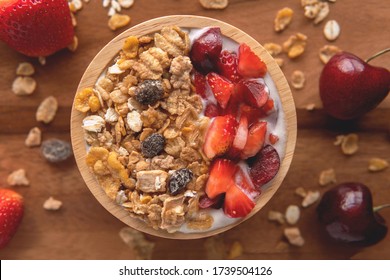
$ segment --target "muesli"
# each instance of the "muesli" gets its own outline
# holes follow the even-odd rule
[[[109,197],[128,211],[130,215],[141,219],[155,229],[162,229],[170,232],[204,231],[223,226],[247,215],[253,208],[261,190],[277,173],[284,147],[284,129],[278,96],[274,85],[269,86],[265,81],[270,79],[266,66],[251,50],[247,45],[234,43],[222,36],[219,28],[213,27],[196,30],[182,29],[176,26],[165,26],[157,33],[144,36],[130,36],[123,42],[123,46],[112,65],[105,70],[93,87],[84,89],[77,93],[74,105],[77,110],[86,114],[82,123],[88,148],[86,162],[101,186]],[[277,143],[269,144],[268,137],[271,133],[278,136]]]

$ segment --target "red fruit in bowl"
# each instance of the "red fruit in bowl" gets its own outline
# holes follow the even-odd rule
[[[196,91],[196,93],[202,97],[204,99],[206,99],[206,80],[205,76],[200,73],[196,71],[195,70],[194,77],[194,84]]]
[[[220,106],[224,109],[226,108],[228,103],[231,96],[234,91],[234,84],[230,81],[224,77],[216,73],[212,72],[208,74],[207,73],[206,79],[213,93],[215,98]]]
[[[0,189],[0,249],[6,246],[16,232],[23,217],[24,211],[24,205],[22,196],[12,190],[8,189]]]
[[[234,159],[238,159],[247,142],[248,134],[248,120],[245,114],[241,114],[240,120],[238,126],[236,134],[231,147],[227,154],[228,157]]]
[[[343,52],[333,56],[323,68],[320,78],[320,95],[324,109],[327,113],[337,119],[346,120],[357,118],[369,111],[373,109],[387,96],[390,89],[390,73],[387,69],[370,65],[358,57],[350,53]]]
[[[67,0],[2,0],[0,3],[0,39],[17,51],[29,56],[37,57],[38,56],[48,56],[59,50],[64,48],[71,44],[74,36],[74,31]]]
[[[265,83],[263,79],[244,79],[238,82],[236,86],[237,94],[242,96],[245,103],[249,105],[257,108],[261,108],[265,105],[269,98],[269,90]]]
[[[210,118],[213,118],[218,116],[219,114],[220,116],[220,107],[219,109],[218,105],[211,103],[207,103],[204,113],[204,115]]]
[[[267,71],[267,67],[265,63],[251,50],[249,46],[244,43],[242,43],[239,47],[239,55],[238,68],[238,72],[241,76],[249,78],[255,78],[264,77]]]
[[[203,150],[206,156],[210,159],[225,154],[230,148],[234,140],[237,128],[237,121],[233,116],[229,115],[223,116],[218,116],[214,118],[214,119],[208,128],[205,138],[205,141],[203,146]]]
[[[241,78],[241,77],[238,73],[238,58],[236,53],[228,51],[229,50],[224,50],[219,54],[219,59],[217,63],[219,73],[234,83],[238,82]]]
[[[317,208],[317,212],[319,220],[324,226],[327,233],[334,239],[339,241],[357,243],[363,245],[371,245],[383,239],[387,233],[387,227],[383,218],[378,213],[374,211],[371,192],[368,187],[363,184],[351,182],[349,183],[343,183],[325,192]]]
[[[190,55],[191,60],[195,68],[200,72],[205,74],[211,71],[216,71],[216,64],[218,60],[220,53],[222,49],[222,38],[221,31],[219,27],[212,27],[202,34],[196,39],[194,41],[191,48]]]
[[[241,153],[241,157],[242,159],[246,159],[254,156],[260,151],[264,144],[267,130],[267,122],[263,121],[259,121],[250,126],[248,133],[247,140],[243,149]]]
[[[233,181],[234,174],[235,174],[238,168],[233,162],[227,159],[222,159],[220,158],[213,161],[211,165],[209,173],[209,177],[207,181],[205,191],[207,195],[210,199],[213,199],[219,195],[225,193],[230,185]]]

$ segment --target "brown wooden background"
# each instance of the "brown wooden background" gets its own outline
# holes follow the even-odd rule
[[[123,30],[112,32],[107,27],[107,10],[103,9],[100,1],[90,1],[77,15],[79,47],[75,54],[65,50],[47,58],[47,64],[43,67],[34,59],[23,57],[0,42],[0,187],[7,187],[6,179],[9,173],[19,168],[25,168],[31,183],[30,187],[14,187],[24,196],[26,203],[26,212],[19,230],[8,246],[0,251],[0,259],[134,259],[134,252],[122,242],[117,233],[124,225],[103,209],[85,186],[73,159],[58,165],[47,164],[37,148],[30,149],[24,146],[24,140],[30,128],[39,125],[43,131],[43,139],[54,137],[70,141],[69,125],[71,105],[79,80],[90,61],[105,44]],[[333,121],[321,111],[308,112],[303,108],[309,103],[321,105],[318,95],[318,80],[322,65],[318,57],[318,49],[327,43],[322,33],[324,22],[316,26],[304,17],[299,0],[274,1],[264,0],[231,0],[227,9],[222,11],[209,11],[202,9],[197,0],[136,0],[134,7],[124,12],[132,17],[131,26],[155,17],[176,14],[191,14],[213,17],[234,25],[251,35],[261,43],[270,42],[282,43],[291,35],[301,31],[309,37],[306,53],[292,62],[284,55],[285,64],[282,68],[288,80],[293,70],[304,70],[307,80],[305,89],[293,91],[298,117],[298,138],[295,155],[289,172],[280,190],[262,211],[249,220],[222,235],[226,245],[238,240],[243,245],[244,253],[240,258],[245,259],[339,259],[358,258],[390,259],[390,234],[379,244],[365,249],[332,242],[319,229],[315,213],[315,206],[303,210],[298,225],[307,243],[301,248],[291,247],[281,250],[276,247],[282,239],[283,227],[267,221],[267,210],[285,211],[287,205],[300,203],[300,199],[293,194],[296,187],[302,186],[308,189],[319,189],[323,193],[328,187],[318,187],[319,172],[330,167],[336,168],[338,182],[356,180],[366,184],[372,189],[375,205],[390,203],[390,169],[374,174],[367,172],[367,162],[370,157],[379,156],[390,160],[390,101],[389,97],[376,109],[358,121],[345,123]],[[383,0],[358,1],[351,0],[340,0],[330,6],[330,14],[327,19],[335,19],[341,24],[341,36],[334,44],[363,58],[389,46],[390,30],[390,4]],[[156,244],[153,259],[205,259],[207,255],[203,245],[206,240],[178,241],[146,236]],[[17,97],[12,93],[11,86],[18,62],[29,61],[35,64],[38,89],[31,97]],[[49,125],[38,124],[35,120],[35,111],[41,100],[48,95],[57,96],[60,107],[55,120]],[[361,137],[359,153],[351,157],[346,157],[332,144],[336,135],[354,131]],[[296,11],[292,24],[281,35],[273,32],[273,20],[277,10],[286,6]],[[57,212],[44,211],[42,204],[50,195],[63,201],[63,208]],[[374,60],[372,64],[390,68],[390,60],[388,55]],[[383,210],[382,214],[390,224],[390,210]]]

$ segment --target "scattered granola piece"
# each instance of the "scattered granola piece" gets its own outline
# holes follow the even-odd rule
[[[278,44],[270,42],[271,43],[266,43],[262,46],[269,52],[269,54],[274,57],[282,52],[282,46]]]
[[[332,183],[336,183],[336,174],[334,169],[333,168],[329,168],[331,169],[324,170],[320,173],[319,182],[319,183],[321,186],[325,186]]]
[[[206,253],[207,259],[212,260],[219,260],[226,259],[227,250],[222,235],[215,235],[215,236],[205,239],[204,246]]]
[[[326,45],[320,49],[319,54],[320,60],[325,64],[329,61],[331,57],[338,53],[342,51],[339,47],[332,45]]]
[[[243,254],[243,248],[242,244],[238,241],[234,241],[231,246],[228,253],[227,258],[228,259],[235,259],[239,257]]]
[[[337,39],[340,33],[340,27],[337,21],[335,20],[329,20],[325,25],[323,31],[325,38],[329,41],[333,41]]]
[[[307,41],[307,36],[301,33],[297,33],[297,34],[290,36],[288,40],[283,43],[283,50],[287,53],[289,58],[294,58],[298,57],[304,53]]]
[[[56,139],[50,139],[42,142],[41,149],[43,155],[45,159],[46,159],[50,162],[55,163],[59,162],[64,161],[69,158],[72,154],[71,144],[67,142],[62,140]]]
[[[285,218],[288,224],[293,225],[297,223],[300,217],[300,210],[298,206],[296,205],[289,205],[286,210],[285,214]]]
[[[299,70],[294,70],[291,77],[291,85],[296,89],[302,89],[304,87],[305,81],[305,76],[303,72]]]
[[[37,127],[35,127],[30,130],[28,135],[25,141],[25,145],[28,147],[31,147],[40,146],[41,142],[41,130]]]
[[[368,170],[372,172],[376,172],[381,171],[389,167],[389,163],[387,160],[380,158],[371,158],[369,161],[368,166]]]
[[[199,0],[200,3],[203,8],[208,9],[224,9],[228,6],[229,2],[228,0]]]
[[[37,84],[35,80],[31,77],[26,77],[18,76],[14,81],[12,85],[12,91],[17,95],[21,95],[19,96],[26,95],[30,95],[35,91]]]
[[[320,192],[318,191],[308,191],[306,196],[304,198],[302,202],[302,207],[306,207],[305,208],[315,203],[320,197]]]
[[[316,107],[315,103],[310,103],[305,106],[307,107],[305,107],[307,111],[313,111]]]
[[[36,120],[39,122],[43,122],[47,124],[51,122],[54,118],[56,114],[58,108],[58,104],[57,99],[53,96],[49,96],[42,101],[37,110],[36,115]]]
[[[133,229],[129,227],[125,227],[120,230],[119,235],[123,242],[132,249],[136,253],[136,257],[134,258],[141,260],[150,260],[152,257],[153,252],[155,245],[156,244],[146,239],[144,234],[139,231]]]
[[[336,138],[333,144],[336,146],[340,146],[344,140],[345,135],[340,135],[336,136]]]
[[[296,246],[301,247],[304,245],[305,241],[303,237],[301,235],[299,228],[295,227],[290,227],[292,228],[285,228],[284,231],[284,235],[287,239],[290,244]]]
[[[70,51],[75,52],[78,46],[78,38],[79,37],[75,36],[74,35],[72,43],[67,47]]]
[[[341,149],[344,155],[351,155],[355,154],[358,151],[359,145],[358,146],[359,138],[357,134],[352,133],[347,135],[343,138],[343,140],[341,144]]]
[[[134,0],[118,0],[119,5],[123,8],[127,9],[133,6],[134,2]]]
[[[306,4],[304,7],[304,13],[305,17],[309,18],[310,19],[315,19],[318,14],[320,10],[320,7],[318,2],[316,0],[314,3],[310,4]]]
[[[330,11],[329,6],[330,5],[326,2],[319,2],[319,11],[318,13],[314,19],[314,23],[317,24],[323,21],[328,15]]]
[[[23,185],[27,186],[30,184],[28,179],[27,178],[25,169],[19,169],[15,171],[8,175],[7,179],[7,183],[11,186]]]
[[[282,67],[284,64],[284,60],[281,58],[275,58],[275,62],[277,63],[279,67]]]
[[[295,194],[303,198],[306,197],[307,193],[307,192],[303,187],[299,187],[295,189]]]
[[[279,10],[278,11],[274,20],[274,29],[277,33],[278,32],[285,30],[291,22],[292,21],[293,13],[294,13],[292,9],[287,7],[284,8]]]
[[[112,30],[114,31],[125,26],[129,24],[131,20],[130,16],[116,13],[115,14],[111,16],[108,22],[108,27]]]
[[[32,64],[28,62],[21,62],[23,63],[19,63],[18,68],[17,66],[16,73],[17,75],[26,76],[30,76],[34,74],[35,72],[35,70]]]
[[[54,197],[50,197],[44,202],[43,207],[46,210],[55,211],[60,209],[62,205],[62,202],[53,198]]]
[[[289,243],[288,243],[284,241],[279,241],[275,247],[276,252],[287,252],[289,248]]]
[[[271,210],[268,213],[268,220],[271,221],[275,221],[280,224],[281,224],[281,225],[285,223],[284,215],[280,212]]]

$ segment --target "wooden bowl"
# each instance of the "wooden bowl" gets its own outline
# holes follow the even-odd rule
[[[136,218],[130,217],[129,213],[110,199],[99,185],[93,174],[90,171],[85,162],[86,152],[86,145],[83,134],[82,121],[85,115],[79,112],[72,107],[71,122],[71,138],[76,161],[81,174],[87,186],[96,198],[110,213],[129,226],[145,233],[161,237],[173,239],[194,239],[206,237],[221,233],[234,227],[240,223],[248,219],[259,211],[271,198],[279,188],[290,166],[295,148],[297,129],[295,106],[289,86],[284,75],[277,64],[268,52],[255,40],[246,33],[231,25],[215,19],[197,16],[181,15],[175,15],[158,18],[147,21],[137,25],[123,32],[106,45],[96,56],[92,61],[86,70],[82,78],[78,87],[77,92],[86,87],[93,87],[103,70],[109,66],[120,50],[124,41],[128,36],[133,35],[137,36],[151,34],[160,31],[163,26],[170,26],[175,25],[184,28],[201,28],[209,26],[219,26],[223,35],[230,38],[239,43],[245,42],[267,65],[268,71],[278,90],[283,108],[287,133],[287,138],[285,150],[285,155],[281,163],[280,169],[271,186],[264,191],[259,198],[255,207],[249,215],[238,221],[225,227],[205,232],[187,233],[177,232],[171,233],[161,230],[155,230],[142,221]]]

